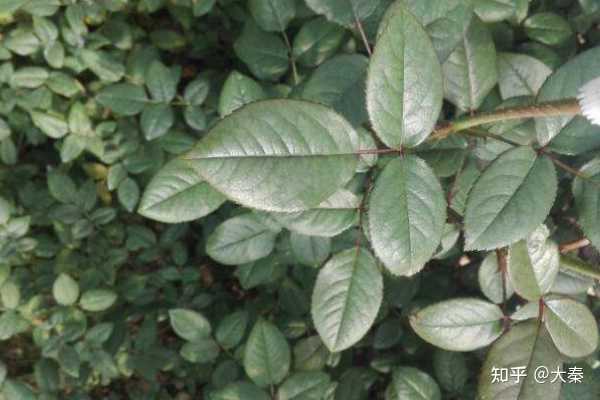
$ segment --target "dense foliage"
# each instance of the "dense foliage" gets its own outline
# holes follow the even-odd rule
[[[600,260],[600,77],[600,0],[0,0],[0,400],[158,399],[163,400],[442,400],[583,400],[600,398],[598,331]],[[551,375],[539,384],[538,368],[547,368]],[[510,371],[510,378],[496,383],[498,370]],[[512,375],[521,367],[527,376]]]

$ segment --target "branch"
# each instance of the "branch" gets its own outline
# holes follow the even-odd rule
[[[547,102],[529,106],[500,109],[489,113],[483,113],[472,116],[464,117],[452,122],[448,122],[437,127],[430,136],[430,139],[443,139],[451,134],[482,125],[491,123],[517,119],[543,117],[568,116],[573,116],[581,114],[581,109],[576,99],[566,99],[566,100]]]
[[[569,256],[561,255],[560,260],[560,264],[561,268],[574,272],[579,274],[596,280],[600,280],[600,270],[578,259]]]

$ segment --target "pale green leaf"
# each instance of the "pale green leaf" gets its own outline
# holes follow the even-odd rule
[[[522,239],[535,230],[546,218],[554,202],[557,188],[556,172],[551,161],[544,156],[538,156],[532,148],[523,146],[505,152],[484,171],[470,192],[465,213],[465,250],[480,250],[493,249],[508,245]]]
[[[414,147],[423,142],[433,129],[442,106],[442,89],[443,85],[441,68],[430,38],[414,16],[408,12],[401,2],[396,2],[386,13],[384,26],[379,37],[368,69],[367,88],[367,107],[371,122],[377,134],[384,143],[390,148]]]
[[[169,104],[150,104],[145,106],[141,116],[140,123],[142,131],[146,140],[151,141],[167,134],[174,122],[175,118],[173,110]]]
[[[197,312],[192,310],[178,308],[169,310],[169,318],[171,326],[178,336],[188,341],[193,342],[208,338],[211,333],[211,326],[209,321],[204,316]]]
[[[573,193],[579,217],[578,221],[582,228],[586,236],[591,242],[594,247],[600,248],[600,167],[600,158],[594,158],[580,169],[581,174],[588,177],[587,179],[577,176],[573,182]]]
[[[277,400],[320,400],[324,398],[331,382],[330,378],[326,373],[318,371],[312,372],[298,372],[292,375],[283,382],[280,386],[277,393]]]
[[[75,304],[78,298],[80,293],[79,284],[70,276],[62,272],[55,281],[52,289],[53,295],[56,300],[59,304],[67,306]]]
[[[219,104],[218,108],[220,117],[225,117],[245,105],[258,100],[266,99],[267,95],[261,85],[252,79],[236,71],[232,71],[224,84],[219,99]]]
[[[501,94],[504,99],[520,96],[536,96],[547,78],[553,71],[542,62],[535,58],[524,54],[499,53],[497,58],[498,64],[498,75],[499,87]]]
[[[273,250],[275,243],[275,239],[278,232],[273,230],[268,226],[264,224],[253,214],[248,213],[230,219],[224,222],[215,229],[207,239],[206,250],[208,255],[215,260],[226,265],[236,265],[253,262],[269,255]]]
[[[333,194],[330,198],[325,201],[318,206],[309,210],[291,213],[272,213],[273,217],[286,228],[292,231],[311,236],[318,236],[331,237],[336,236],[351,227],[357,220],[357,211],[360,201],[358,197],[349,191],[342,189]]]
[[[488,94],[498,82],[496,59],[496,51],[493,39],[487,26],[474,16],[462,41],[442,66],[444,77],[445,97],[462,110],[474,110],[479,108]]]
[[[250,104],[220,121],[202,140],[194,149],[183,157],[210,185],[230,199],[248,207],[269,211],[291,212],[305,210],[318,206],[352,178],[357,164],[355,152],[358,140],[356,132],[344,119],[324,106],[295,100],[270,100]]]
[[[35,126],[37,127],[45,134],[49,137],[55,139],[61,138],[67,134],[69,130],[69,127],[63,115],[52,113],[47,113],[36,111],[32,111],[30,115]]]
[[[110,85],[103,89],[97,94],[96,99],[100,104],[110,109],[114,112],[121,115],[130,116],[138,114],[143,110],[145,105],[148,100],[144,88],[139,86],[127,83]]]
[[[586,356],[594,352],[597,348],[599,339],[597,322],[595,317],[587,306],[569,298],[553,297],[545,300],[545,325],[554,343],[560,352],[568,357],[577,358]]]
[[[215,210],[225,201],[224,197],[209,186],[190,165],[188,160],[174,159],[168,163],[155,175],[146,188],[140,203],[138,211],[143,216],[159,221],[169,223],[177,223],[195,220],[204,216]]]
[[[440,242],[446,220],[446,204],[440,183],[424,161],[414,156],[408,156],[390,161],[375,182],[369,201],[369,211],[368,218],[370,239],[376,255],[394,275],[412,275],[420,271],[428,260],[432,257]]]
[[[523,25],[526,33],[530,38],[544,44],[551,46],[561,45],[571,37],[574,33],[568,21],[560,15],[550,12],[543,12],[532,15],[524,21]]]
[[[290,22],[294,19],[296,11],[296,5],[295,0],[249,0],[248,5],[250,11],[259,26],[266,31],[277,31],[281,32],[285,30]]]
[[[303,25],[295,36],[293,43],[293,55],[298,63],[305,66],[312,67],[316,66],[320,64],[336,52],[340,46],[345,35],[345,30],[337,24],[327,21],[324,17],[319,17],[308,22]]]
[[[264,387],[269,385],[278,384],[286,377],[289,371],[291,362],[291,352],[288,344],[285,338],[278,328],[270,322],[260,319],[254,326],[248,338],[245,348],[243,360],[243,364],[247,375],[259,386]]]
[[[445,61],[462,40],[473,16],[473,0],[447,0],[443,1],[435,0],[403,0],[410,12],[418,18],[425,28],[431,38],[438,57],[442,63]]]
[[[81,308],[87,311],[97,312],[106,310],[112,306],[116,302],[117,298],[117,294],[111,290],[105,289],[92,289],[83,293],[81,297],[80,302]]]
[[[365,80],[368,63],[368,59],[361,55],[354,54],[352,55],[339,55],[320,65],[303,86],[299,95],[303,99],[320,103],[329,106],[339,113],[355,126],[359,126],[369,120],[365,106]]]
[[[385,395],[385,400],[441,400],[441,392],[439,386],[431,376],[414,367],[400,367],[393,370],[391,383],[387,389]]]
[[[480,288],[483,293],[488,299],[497,304],[503,303],[505,300],[510,298],[514,293],[514,288],[507,276],[500,271],[498,264],[497,256],[495,252],[490,252],[485,258],[481,264],[478,271],[478,280]]]
[[[410,317],[410,325],[421,338],[438,347],[452,351],[470,351],[487,346],[499,337],[502,333],[502,327],[503,313],[497,305],[475,298],[460,298],[446,301],[432,305],[418,311]]]
[[[561,357],[553,343],[551,338],[544,326],[535,321],[530,321],[518,324],[512,327],[510,331],[495,343],[487,355],[480,374],[478,389],[478,398],[489,400],[559,400],[561,381],[550,382],[555,376],[551,376],[543,383],[536,382],[535,373],[538,368],[546,368],[551,372],[563,367]],[[505,368],[509,370],[509,379],[505,382],[493,382],[493,368],[497,371]],[[526,376],[517,380],[516,376],[510,376],[510,369],[525,367]]]
[[[274,81],[280,78],[288,69],[289,65],[288,50],[282,39],[278,35],[262,31],[253,22],[247,22],[241,35],[234,43],[234,49],[236,54],[248,67],[254,76],[262,80],[270,80]]]
[[[530,301],[535,301],[548,292],[552,287],[559,271],[559,258],[560,256],[558,247],[555,243],[548,239],[549,233],[548,229],[545,225],[541,225],[525,239],[513,244],[509,249],[507,260],[508,264],[508,275],[515,291],[522,297]]]
[[[549,77],[540,90],[538,97],[538,102],[544,102],[576,97],[580,88],[585,84],[598,76],[598,72],[600,69],[600,48],[594,48],[579,54],[564,64]],[[536,128],[538,140],[541,145],[546,145],[555,137],[574,119],[583,119],[588,126],[591,123],[582,116],[570,116],[536,118]]]
[[[354,24],[356,20],[362,20],[364,19],[374,12],[380,0],[305,0],[307,5],[315,12],[324,16],[331,21],[339,24],[348,26]]]
[[[311,312],[315,326],[325,345],[333,352],[341,351],[350,347],[360,340],[368,331],[374,322],[382,302],[383,290],[383,283],[381,274],[375,260],[366,249],[359,248],[347,250],[332,257],[320,271],[313,291]]]

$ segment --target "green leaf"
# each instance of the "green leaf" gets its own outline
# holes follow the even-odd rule
[[[524,146],[515,148],[504,153],[485,170],[470,192],[465,215],[465,250],[477,250],[494,249],[511,244],[525,237],[532,232],[542,223],[549,213],[556,195],[557,186],[556,175],[552,162],[544,156],[538,156],[532,148]]]
[[[210,400],[270,400],[271,398],[266,392],[254,385],[248,382],[237,382],[229,384],[223,388],[211,394]]]
[[[24,67],[20,68],[13,73],[11,79],[11,86],[18,88],[37,88],[43,85],[49,77],[49,73],[46,69],[39,67]]]
[[[111,290],[103,289],[92,289],[83,293],[80,300],[80,304],[81,308],[87,311],[97,312],[106,310],[112,306],[116,302],[117,298],[117,294]]]
[[[19,305],[21,301],[21,293],[20,288],[15,282],[9,281],[3,284],[0,288],[0,298],[2,303],[5,308],[10,309],[16,309]]]
[[[277,393],[277,400],[320,400],[325,398],[326,393],[330,386],[331,382],[329,377],[326,373],[318,371],[312,372],[298,372],[292,375],[283,382],[280,386]]]
[[[498,76],[499,86],[501,94],[504,99],[520,96],[536,96],[547,78],[553,71],[542,62],[535,58],[524,54],[499,53],[497,58],[498,64]]]
[[[69,111],[68,122],[70,132],[82,136],[91,137],[95,135],[92,124],[87,111],[84,105],[79,102],[75,102],[71,107]]]
[[[31,388],[27,385],[23,383],[11,379],[7,379],[2,387],[1,395],[7,400],[37,400],[37,397]]]
[[[196,342],[209,337],[211,333],[211,326],[209,321],[201,314],[192,310],[178,308],[169,310],[169,318],[171,326],[177,335],[183,339],[192,342]]]
[[[544,102],[576,97],[580,88],[586,83],[597,77],[600,69],[600,48],[594,48],[581,53],[564,64],[549,77],[540,90],[537,101]],[[564,129],[569,123],[575,119],[583,119],[588,126],[591,124],[582,116],[562,116],[558,117],[545,117],[536,119],[536,128],[538,140],[541,145],[546,145]]]
[[[47,181],[49,193],[58,201],[64,203],[74,203],[77,198],[77,188],[73,180],[67,175],[62,172],[54,170],[49,172]]]
[[[538,368],[545,368],[549,371],[555,371],[562,366],[562,360],[545,327],[536,321],[530,321],[517,324],[493,345],[486,357],[479,379],[478,392],[478,398],[493,400],[559,400],[561,381],[551,382],[552,376],[543,383],[537,383],[535,379],[535,373]],[[507,382],[493,382],[494,368],[496,372],[504,368],[509,369],[525,367],[526,377],[518,379],[510,376]]]
[[[116,82],[122,79],[125,73],[125,67],[109,53],[102,51],[95,51],[83,49],[80,54],[84,64],[92,71],[103,81],[111,83]]]
[[[189,83],[186,87],[184,93],[184,100],[191,105],[198,106],[204,103],[209,94],[210,88],[210,81],[205,78],[197,78]]]
[[[283,381],[289,372],[291,360],[291,354],[289,346],[285,338],[276,326],[269,322],[261,319],[254,326],[246,343],[243,360],[244,369],[249,378],[260,387],[277,384]]]
[[[429,306],[410,316],[410,325],[421,338],[440,348],[452,351],[470,351],[487,346],[499,337],[502,333],[502,327],[503,313],[497,305],[481,300],[473,298],[463,298],[461,299],[449,300]]]
[[[348,229],[357,221],[357,211],[360,201],[358,197],[349,191],[342,189],[335,193],[328,199],[322,203],[317,207],[304,211],[292,213],[271,213],[275,218],[280,223],[286,228],[295,232],[310,236],[318,236],[331,237],[336,236]]]
[[[551,12],[542,12],[530,16],[524,23],[525,32],[528,37],[541,43],[552,46],[559,45],[563,43],[570,38],[574,34],[568,21],[561,16]]]
[[[156,139],[167,134],[170,128],[173,126],[175,118],[173,110],[169,104],[150,104],[145,106],[141,116],[140,124],[145,138],[149,141]]]
[[[495,252],[490,252],[485,258],[481,264],[478,271],[478,280],[480,288],[485,296],[491,301],[497,304],[504,303],[504,295],[508,300],[514,293],[514,288],[507,276],[504,276],[499,269],[497,256]]]
[[[442,388],[452,393],[458,393],[464,388],[470,376],[470,370],[467,364],[467,359],[463,353],[457,352],[451,352],[438,349],[433,353],[433,366],[436,378]]]
[[[130,116],[136,115],[142,111],[148,100],[145,90],[139,86],[127,83],[108,86],[103,89],[97,94],[96,99],[101,105],[110,109],[119,115]]]
[[[136,182],[136,181],[128,177],[121,182],[118,188],[117,192],[119,201],[122,206],[129,212],[133,212],[139,200],[140,192],[139,187]]]
[[[418,400],[441,400],[441,392],[438,385],[432,377],[416,368],[410,367],[400,367],[393,370],[392,381],[386,390],[385,397],[386,400],[401,400],[405,399]]]
[[[301,98],[329,106],[339,113],[355,126],[359,126],[367,121],[368,117],[365,105],[365,80],[368,63],[368,59],[361,55],[355,54],[351,55],[339,55],[320,65],[303,86],[299,94]]]
[[[401,2],[396,2],[387,12],[384,18],[386,23],[380,34],[369,65],[367,83],[367,107],[371,122],[377,134],[384,143],[390,148],[414,147],[423,142],[433,129],[439,115],[442,104],[442,73],[438,59],[430,39],[424,29],[415,18],[409,13]]]
[[[11,133],[11,129],[4,119],[0,118],[0,141],[1,141],[10,137]]]
[[[219,356],[220,349],[217,343],[211,339],[203,339],[192,342],[189,342],[184,344],[180,351],[181,356],[186,360],[192,363],[204,363],[204,364],[213,362]]]
[[[68,125],[63,116],[58,114],[51,113],[47,113],[36,111],[32,111],[30,114],[33,122],[35,126],[39,128],[44,134],[51,138],[56,139],[62,138],[64,136],[68,133],[69,129]]]
[[[545,300],[545,325],[554,343],[559,351],[566,356],[574,358],[580,358],[589,355],[595,351],[598,345],[598,326],[595,318],[587,306],[569,298],[553,297]]]
[[[294,19],[296,12],[296,5],[295,0],[249,0],[248,4],[250,12],[260,27],[266,31],[276,31],[281,32],[285,30],[290,22]]]
[[[177,92],[177,86],[179,82],[179,72],[168,68],[165,65],[158,61],[154,61],[148,68],[145,75],[146,84],[153,99],[160,102],[168,103],[173,100]]]
[[[445,61],[459,44],[462,41],[473,15],[474,8],[472,0],[448,0],[444,1],[434,0],[403,0],[408,10],[419,19],[431,38],[438,57],[441,62]]]
[[[251,104],[220,121],[193,150],[183,157],[209,184],[232,200],[248,207],[270,211],[288,212],[305,210],[317,206],[332,195],[353,176],[357,163],[355,152],[358,140],[356,132],[344,119],[324,106],[293,100],[270,100]]]
[[[577,212],[579,216],[578,221],[582,228],[586,236],[591,242],[594,247],[600,248],[600,205],[598,201],[600,198],[600,158],[595,158],[580,168],[580,173],[588,177],[585,179],[580,176],[576,176],[574,180],[572,189],[576,204]]]
[[[52,291],[54,297],[59,304],[63,305],[68,306],[72,305],[76,303],[80,293],[79,285],[70,275],[63,273],[58,276],[54,283]]]
[[[248,213],[230,219],[224,222],[215,229],[207,239],[206,251],[209,256],[220,263],[227,265],[237,265],[252,262],[268,256],[273,250],[278,232],[273,230],[268,226],[264,224],[253,214]]]
[[[219,99],[219,115],[223,118],[245,105],[259,100],[266,99],[267,95],[262,86],[252,79],[236,71],[233,71],[224,83]]]
[[[558,274],[560,265],[559,260],[560,255],[558,247],[555,243],[548,239],[550,233],[547,226],[543,225],[539,227],[524,240],[519,241],[511,246],[508,253],[508,275],[515,290],[520,296],[530,301],[536,301],[550,290]]]
[[[245,335],[248,324],[249,317],[247,312],[243,311],[237,311],[225,316],[218,325],[215,332],[215,338],[222,347],[226,349],[231,349],[237,346]]]
[[[481,20],[487,23],[496,22],[508,19],[515,15],[516,11],[516,0],[474,0],[475,11]]]
[[[6,0],[1,3],[0,4],[0,14],[8,14],[12,13],[17,10],[28,2],[30,0]]]
[[[169,223],[178,223],[196,220],[216,210],[225,200],[224,196],[210,187],[191,166],[189,161],[181,159],[174,159],[168,163],[155,175],[146,188],[140,203],[138,211],[143,216],[159,221]]]
[[[374,12],[380,0],[305,0],[307,5],[316,13],[323,15],[330,21],[343,25],[349,26],[355,23],[356,20],[362,20],[366,18],[372,13]]]
[[[251,22],[247,22],[241,35],[234,43],[234,49],[236,54],[248,67],[254,76],[262,80],[269,80],[274,81],[278,79],[287,71],[289,66],[288,51],[286,46],[282,40],[276,35],[264,32],[257,27]]]
[[[340,46],[345,35],[345,30],[337,24],[329,22],[323,16],[312,20],[304,24],[300,29],[294,38],[292,54],[297,62],[301,65],[309,67],[314,67],[319,65],[335,53]]]
[[[320,271],[313,291],[311,312],[315,326],[324,343],[331,352],[338,352],[349,348],[361,339],[368,331],[374,322],[382,302],[383,283],[381,274],[375,260],[366,249],[359,248],[346,250],[332,257]]]
[[[462,110],[474,110],[480,107],[485,98],[498,82],[496,59],[496,50],[492,36],[486,25],[474,16],[462,41],[442,66],[444,78],[445,97]]]
[[[369,211],[368,218],[370,239],[376,255],[393,274],[409,276],[419,272],[434,253],[440,243],[446,218],[446,204],[443,191],[436,177],[424,161],[414,156],[408,156],[390,161],[375,182],[369,201]]]
[[[328,237],[308,236],[293,232],[292,232],[290,236],[291,247],[293,255],[295,256],[299,263],[314,267],[318,267],[322,265],[324,261],[328,258],[331,252],[331,241]]]

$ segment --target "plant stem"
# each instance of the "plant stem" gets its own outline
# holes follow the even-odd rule
[[[282,34],[285,44],[288,50],[288,52],[290,59],[290,63],[292,68],[293,80],[296,86],[299,82],[299,78],[295,57],[293,53],[293,49],[290,41],[285,31],[283,31]]]
[[[574,116],[581,113],[581,109],[576,99],[567,99],[565,100],[555,101],[537,104],[529,106],[502,109],[487,113],[483,113],[472,116],[468,116],[440,126],[433,131],[430,137],[432,139],[444,139],[450,134],[462,131],[485,124],[509,120],[541,117]]]
[[[600,271],[592,266],[582,261],[569,256],[561,255],[560,260],[560,264],[561,268],[571,271],[576,273],[593,279],[600,280]]]
[[[361,22],[359,18],[355,16],[355,24],[360,35],[367,52],[370,58],[372,55],[372,51],[365,32]]]
[[[591,244],[588,238],[583,238],[577,240],[561,244],[560,244],[559,248],[562,255],[563,254],[573,251],[578,250]]]

